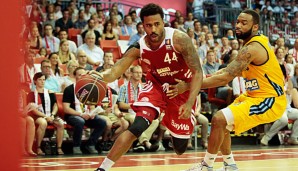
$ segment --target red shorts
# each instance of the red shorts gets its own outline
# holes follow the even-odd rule
[[[189,96],[189,91],[179,95],[172,99],[169,99],[163,91],[162,86],[159,86],[159,84],[154,84],[150,81],[148,81],[142,90],[143,91],[139,94],[138,101],[133,103],[131,107],[135,111],[137,116],[141,116],[147,118],[151,122],[159,116],[161,112],[164,112],[165,114],[161,123],[170,131],[171,135],[177,138],[182,138],[186,139],[189,138],[193,131],[194,126],[196,122],[194,115],[195,107],[196,105],[194,104],[191,117],[188,119],[178,119],[179,115],[179,110],[180,106],[186,102]]]

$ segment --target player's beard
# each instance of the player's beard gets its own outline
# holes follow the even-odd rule
[[[239,39],[245,40],[251,36],[252,34],[252,29],[254,27],[251,27],[251,29],[248,31],[243,33],[243,31],[241,34],[237,34],[236,32],[236,37]]]

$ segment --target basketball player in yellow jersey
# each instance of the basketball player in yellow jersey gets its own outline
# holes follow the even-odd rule
[[[244,46],[239,52],[238,56],[223,70],[221,70],[216,74],[203,80],[202,88],[208,88],[221,86],[225,85],[233,79],[234,77],[242,75],[245,79],[246,93],[240,96],[229,106],[219,111],[213,116],[211,124],[211,131],[208,146],[208,148],[203,161],[187,171],[199,171],[204,170],[209,171],[213,171],[213,165],[219,149],[223,155],[224,167],[220,170],[229,171],[238,171],[238,167],[235,163],[231,150],[231,142],[230,131],[234,131],[237,135],[260,124],[269,123],[274,121],[280,118],[284,112],[286,107],[286,97],[283,89],[284,85],[284,81],[282,72],[272,49],[271,48],[267,37],[258,34],[259,22],[259,16],[254,10],[244,10],[238,15],[236,26],[236,37],[244,41]]]

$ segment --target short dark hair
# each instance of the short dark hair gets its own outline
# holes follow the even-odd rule
[[[251,15],[253,18],[253,24],[259,24],[260,22],[260,18],[259,14],[255,11],[250,9],[247,9],[243,11],[240,13],[245,13]]]
[[[149,16],[157,14],[160,14],[161,18],[164,19],[164,13],[162,8],[158,5],[153,3],[150,3],[146,5],[141,9],[140,16],[141,19],[143,23],[144,22],[144,18],[145,16]]]
[[[141,24],[142,26],[142,22],[138,22],[136,26],[137,29]]]
[[[39,72],[35,73],[35,74],[33,78],[34,81],[38,80],[36,79],[43,77],[41,76],[45,76],[42,72]]]
[[[86,69],[82,67],[78,67],[73,71],[73,75],[76,76],[76,73],[77,71],[83,69],[84,70]]]

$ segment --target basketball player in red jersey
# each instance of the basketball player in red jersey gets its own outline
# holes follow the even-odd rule
[[[175,152],[179,155],[183,154],[186,149],[188,140],[192,134],[195,122],[195,118],[192,114],[196,98],[200,89],[203,77],[199,57],[194,47],[190,38],[183,32],[170,28],[164,27],[163,17],[164,15],[161,7],[151,3],[142,8],[140,15],[146,34],[136,43],[130,47],[119,61],[109,70],[99,74],[105,82],[111,82],[120,77],[130,66],[135,60],[140,58],[147,66],[146,84],[139,96],[138,101],[134,102],[131,106],[136,113],[136,117],[134,122],[127,131],[123,132],[117,139],[108,155],[101,164],[97,171],[108,171],[121,156],[128,151],[132,144],[149,126],[152,120],[156,119],[163,110],[165,112],[163,123],[171,133],[172,141]],[[171,99],[166,95],[169,91],[169,85],[177,84],[176,79],[183,81],[190,84],[190,90],[183,92]]]

